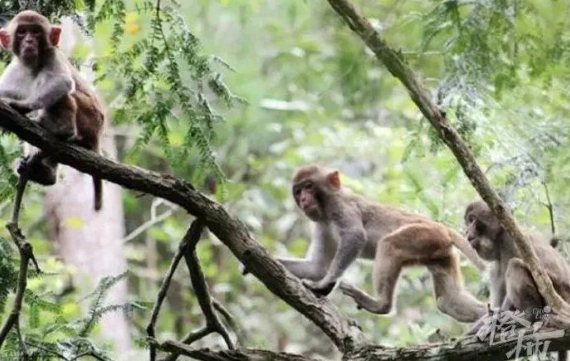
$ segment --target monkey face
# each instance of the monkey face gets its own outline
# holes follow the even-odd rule
[[[497,251],[500,247],[495,242],[500,242],[501,238],[502,226],[498,223],[488,207],[484,202],[474,202],[467,207],[464,219],[467,227],[466,236],[472,247],[476,250],[480,257],[488,261],[493,261],[498,259],[498,255]]]
[[[316,186],[312,180],[307,180],[302,182],[294,184],[293,187],[293,194],[295,201],[297,205],[306,215],[310,219],[314,221],[318,221],[322,219],[321,214],[317,201],[316,192]]]
[[[36,60],[40,53],[44,49],[47,42],[47,35],[41,25],[31,24],[19,24],[16,28],[13,35],[13,52],[27,62]]]

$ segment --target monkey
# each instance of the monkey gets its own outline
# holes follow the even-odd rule
[[[68,60],[66,56],[57,49],[61,33],[61,27],[51,24],[47,18],[35,11],[25,10],[16,15],[6,28],[0,29],[0,45],[12,53],[12,59],[0,78],[0,99],[22,114],[33,112],[37,115],[35,120],[60,140],[68,141],[100,154],[100,144],[105,122],[105,116],[102,104],[99,98]],[[19,209],[22,193],[28,180],[47,186],[56,184],[58,163],[43,150],[26,151],[17,169],[22,184],[18,186],[16,197],[15,214]],[[94,195],[94,209],[98,212],[102,207],[102,179],[93,175]]]
[[[522,260],[512,237],[508,234],[485,202],[478,200],[470,203],[466,208],[464,215],[467,239],[483,260],[490,263],[489,271],[490,289],[490,304],[491,308],[500,312],[510,312],[517,311],[525,313],[518,317],[523,317],[531,322],[544,321],[547,326],[558,328],[563,328],[569,326],[564,322],[560,322],[558,316],[551,314],[545,317],[543,310],[547,305],[540,293],[528,267]],[[565,300],[570,300],[570,267],[563,257],[553,246],[553,241],[544,240],[525,231],[525,236],[530,242],[536,253],[541,266],[545,269],[553,284],[555,290]],[[484,324],[485,315],[465,334],[474,335]],[[566,360],[566,352],[561,352],[558,360]]]
[[[480,269],[484,269],[484,264],[467,240],[457,232],[435,221],[385,205],[368,200],[341,186],[339,172],[314,165],[308,165],[297,170],[292,180],[292,192],[296,205],[315,225],[314,234],[305,259],[289,258],[277,258],[287,270],[303,280],[304,285],[318,296],[326,296],[331,292],[346,269],[358,258],[373,259],[373,281],[377,299],[354,287],[343,282],[338,285],[342,293],[352,298],[359,307],[375,314],[386,314],[391,311],[397,282],[402,268],[415,265],[423,265],[430,271],[433,280],[435,295],[439,310],[461,322],[472,322],[480,318],[486,311],[485,306],[463,288],[458,255],[451,246],[455,245]]]

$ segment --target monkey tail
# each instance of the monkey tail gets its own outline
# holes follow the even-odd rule
[[[448,230],[453,243],[477,268],[481,271],[485,270],[485,264],[479,256],[475,250],[467,240],[467,239],[457,232],[453,230]]]
[[[94,196],[94,207],[95,211],[99,211],[102,207],[102,194],[103,190],[102,183],[102,179],[98,177],[93,176]]]

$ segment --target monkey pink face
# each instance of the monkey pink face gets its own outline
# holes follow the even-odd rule
[[[310,180],[307,180],[293,185],[293,195],[297,205],[310,219],[314,220],[318,220],[320,217],[320,213],[315,194],[316,188],[314,182]]]
[[[46,46],[47,42],[47,35],[44,28],[40,25],[34,24],[19,24],[15,30],[13,36],[13,52],[25,61],[35,61]]]

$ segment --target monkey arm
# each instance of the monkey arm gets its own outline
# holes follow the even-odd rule
[[[327,274],[320,280],[316,282],[305,282],[305,285],[311,289],[315,293],[319,295],[325,295],[331,292],[337,281],[348,267],[357,259],[366,242],[366,234],[360,216],[356,215],[352,216],[349,212],[344,212],[340,219],[334,222],[339,231],[340,243],[328,270]]]
[[[321,268],[316,261],[307,258],[303,259],[291,258],[278,258],[278,260],[288,271],[292,273],[296,276],[303,279],[308,279],[314,281],[320,280],[326,273],[326,269]]]
[[[70,74],[63,74],[60,72],[51,71],[53,72],[46,72],[42,78],[42,80],[36,90],[26,99],[18,102],[14,107],[19,109],[21,111],[28,112],[34,110],[42,109],[51,107],[59,101],[65,96],[74,90],[75,84]]]
[[[22,90],[26,90],[26,85],[30,82],[25,79],[21,79],[21,75],[20,77],[16,63],[12,62],[6,67],[0,78],[0,98],[9,98],[3,100],[7,102],[11,99],[23,99],[24,97]]]
[[[336,282],[344,272],[358,257],[366,242],[366,237],[364,229],[361,224],[359,225],[351,226],[350,228],[340,229],[340,236],[341,240],[339,246],[326,275],[320,282],[324,284]]]
[[[306,255],[305,259],[293,258],[278,258],[278,261],[282,263],[289,271],[298,277],[308,279],[313,281],[317,281],[323,278],[326,274],[330,264],[335,255],[336,247],[336,243],[331,228],[322,224],[317,224],[315,228],[314,234]]]
[[[503,302],[506,298],[506,282],[504,274],[505,270],[501,266],[501,264],[493,265],[490,271],[490,279],[494,281],[490,284],[490,302],[491,308],[496,309],[501,308]]]

